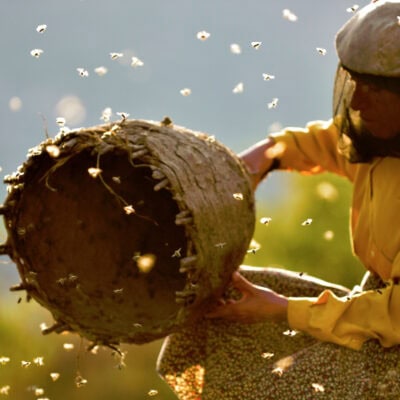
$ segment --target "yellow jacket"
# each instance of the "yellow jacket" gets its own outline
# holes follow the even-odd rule
[[[288,318],[291,328],[307,332],[320,340],[332,342],[358,350],[367,339],[378,339],[383,347],[389,347],[400,343],[400,159],[392,157],[376,157],[369,163],[351,164],[337,152],[337,142],[339,133],[331,121],[316,121],[308,124],[305,129],[290,128],[272,136],[278,142],[282,142],[283,153],[279,156],[281,169],[296,170],[302,173],[314,174],[328,171],[347,177],[354,185],[351,213],[351,231],[354,251],[367,269],[377,274],[387,283],[386,287],[377,291],[366,291],[348,298],[339,298],[330,291],[325,291],[317,298],[289,298]]]

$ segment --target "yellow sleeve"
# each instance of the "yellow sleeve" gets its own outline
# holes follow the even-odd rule
[[[383,347],[389,347],[400,344],[400,252],[394,262],[392,276],[385,288],[363,292],[348,298],[338,298],[330,291],[326,290],[317,298],[289,298],[288,321],[292,329],[300,330],[306,332],[320,340],[336,343],[354,349],[360,349],[363,343],[370,339],[377,339]]]
[[[281,144],[279,153],[276,157],[280,160],[280,169],[291,170],[297,170],[304,174],[315,174],[327,171],[346,176],[352,180],[355,168],[338,151],[338,146],[339,132],[331,119],[328,121],[314,121],[307,124],[306,128],[287,128],[280,132],[270,135],[274,140]]]

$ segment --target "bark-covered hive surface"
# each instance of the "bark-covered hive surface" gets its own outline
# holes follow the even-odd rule
[[[1,210],[8,234],[7,242],[1,248],[1,252],[9,255],[17,266],[23,282],[12,290],[26,290],[29,295],[51,312],[57,323],[51,330],[58,332],[69,329],[99,344],[144,343],[165,336],[192,322],[223,292],[233,271],[241,264],[254,231],[254,200],[245,168],[235,154],[210,136],[179,127],[138,120],[125,120],[119,123],[77,130],[47,140],[29,151],[27,160],[13,175],[5,177],[9,193]]]

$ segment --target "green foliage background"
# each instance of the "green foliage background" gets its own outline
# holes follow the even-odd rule
[[[8,292],[4,279],[0,281],[0,356],[10,357],[10,362],[0,366],[0,388],[10,384],[9,395],[3,398],[23,400],[37,398],[34,388],[43,388],[45,392],[42,398],[75,400],[79,399],[114,400],[125,399],[175,399],[174,395],[155,372],[155,364],[162,340],[141,346],[131,345],[121,347],[127,354],[125,361],[126,367],[121,370],[117,368],[118,360],[106,349],[101,349],[97,355],[86,352],[87,343],[74,335],[60,335],[52,334],[46,337],[41,335],[39,326],[43,321],[50,326],[52,319],[48,312],[32,302],[19,301],[20,294]],[[344,179],[325,174],[312,177],[304,177],[297,174],[274,173],[263,185],[266,193],[257,198],[257,221],[263,216],[272,218],[268,225],[256,222],[255,240],[262,246],[259,250],[246,256],[244,263],[250,265],[279,265],[292,270],[304,272],[349,287],[359,282],[364,270],[351,253],[348,224],[351,187]],[[26,369],[21,366],[21,361],[30,361],[39,356],[44,358],[44,366],[38,366],[33,363]],[[333,190],[333,195],[324,198],[318,191],[322,184]],[[0,270],[0,277],[4,276],[6,270],[14,269],[13,263],[4,260]],[[77,388],[73,380],[79,373],[88,383],[83,387]],[[277,194],[269,180],[276,179],[284,183]],[[63,343],[74,343],[74,349],[68,352],[63,349]],[[54,383],[50,377],[51,372],[60,372],[60,378]],[[332,231],[334,235],[331,240],[326,240],[323,233],[327,231]],[[303,226],[302,222],[312,217],[312,224]],[[151,390],[157,390],[154,396],[149,395]]]
[[[358,283],[365,271],[360,263],[353,255],[350,240],[350,228],[349,223],[352,189],[352,185],[347,179],[328,173],[312,176],[303,176],[297,173],[275,172],[272,178],[278,181],[285,181],[284,190],[280,190],[277,200],[275,193],[270,192],[257,202],[257,222],[263,217],[271,217],[271,222],[266,226],[259,222],[256,224],[255,239],[261,246],[260,250],[253,254],[248,255],[244,262],[253,265],[273,265],[313,275],[323,279],[350,287]],[[333,237],[329,240],[325,239],[324,235],[327,231],[332,231]],[[307,219],[313,219],[310,225],[302,225]],[[268,180],[261,185],[268,186]]]

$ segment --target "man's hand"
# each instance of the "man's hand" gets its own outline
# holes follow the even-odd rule
[[[257,143],[239,154],[239,157],[243,160],[246,165],[251,177],[253,190],[255,190],[258,185],[261,181],[266,175],[273,165],[274,159],[269,156],[268,150],[275,146],[275,141],[271,138],[267,138]]]
[[[235,272],[232,276],[232,286],[241,292],[241,298],[237,300],[228,299],[227,301],[221,300],[221,304],[209,312],[206,316],[209,318],[221,318],[233,321],[248,323],[253,323],[267,321],[282,321],[287,319],[287,309],[288,301],[286,297],[280,295],[269,289],[254,285],[243,277],[239,272]]]

